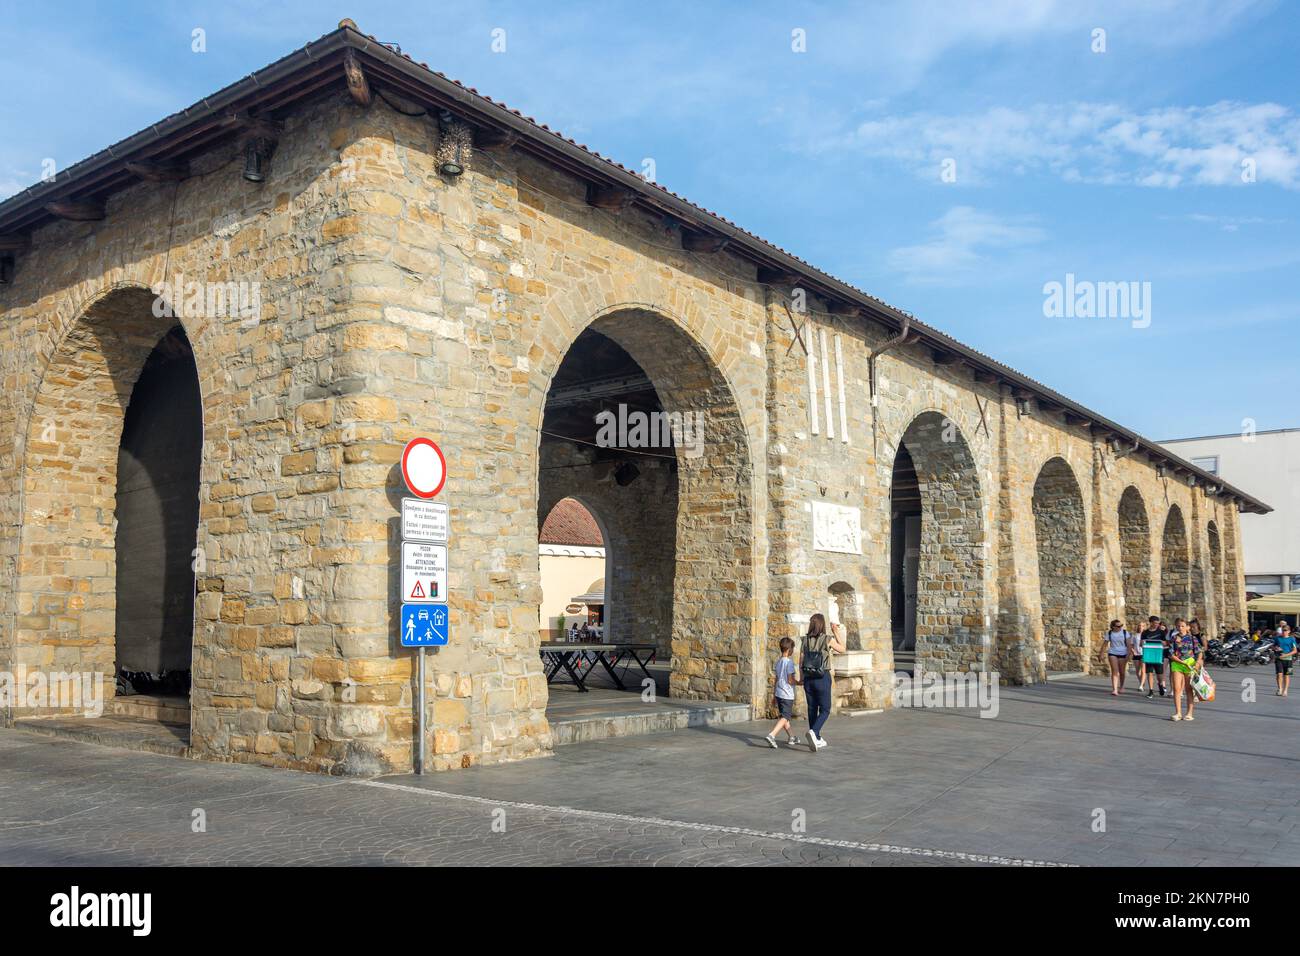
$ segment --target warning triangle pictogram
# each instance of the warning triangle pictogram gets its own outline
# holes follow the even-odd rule
[[[424,592],[420,582],[417,580],[410,595],[411,598],[424,597]]]

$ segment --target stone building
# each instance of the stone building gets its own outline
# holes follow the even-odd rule
[[[367,36],[346,21],[336,32],[0,204],[0,669],[100,673],[110,695],[120,672],[188,685],[191,752],[203,757],[361,774],[411,767],[414,749],[414,657],[397,642],[400,452],[411,436],[433,436],[449,457],[451,644],[429,656],[429,749],[437,769],[528,757],[550,750],[546,681],[539,659],[538,524],[556,500],[573,495],[594,511],[609,539],[615,635],[655,635],[671,660],[671,695],[766,705],[776,642],[820,610],[846,623],[852,652],[837,663],[840,704],[888,706],[896,643],[928,670],[992,670],[1013,684],[1096,667],[1109,618],[1194,614],[1213,628],[1244,622],[1238,514],[1268,506],[1142,437]],[[620,405],[651,417],[660,441],[601,442],[596,416]]]

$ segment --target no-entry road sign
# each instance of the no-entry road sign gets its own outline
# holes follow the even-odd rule
[[[447,471],[446,461],[440,448],[431,439],[424,437],[417,437],[408,442],[402,453],[401,468],[404,481],[411,493],[422,499],[433,498],[441,491],[445,483]]]

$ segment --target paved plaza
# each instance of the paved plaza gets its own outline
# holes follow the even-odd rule
[[[172,758],[47,737],[20,730],[0,730],[0,865],[361,864],[947,865],[1049,863],[1083,865],[1288,865],[1300,858],[1300,711],[1295,700],[1273,697],[1270,669],[1219,671],[1219,700],[1199,708],[1195,723],[1172,723],[1168,701],[1109,697],[1102,678],[1074,678],[1002,690],[997,718],[983,720],[975,710],[899,709],[876,715],[834,718],[826,728],[827,751],[770,750],[762,739],[767,722],[737,724],[561,747],[549,758],[457,772],[360,780]],[[1242,677],[1258,682],[1258,700],[1242,700]],[[191,832],[196,809],[206,816],[206,832]]]

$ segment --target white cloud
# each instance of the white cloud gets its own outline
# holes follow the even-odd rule
[[[1088,51],[1092,28],[1106,28],[1110,42],[1132,49],[1172,49],[1197,45],[1236,29],[1253,15],[1270,9],[1267,0],[1115,0],[984,0],[978,4],[963,0],[933,0],[924,4],[909,0],[884,0],[864,7],[864,14],[850,17],[833,5],[822,11],[820,16],[809,16],[809,44],[817,44],[818,54],[861,69],[864,51],[870,51],[869,63],[895,90],[914,87],[938,63],[956,53],[971,50],[1029,48],[1059,38],[1075,38],[1080,50]]]
[[[1162,216],[1161,219],[1177,219],[1201,224],[1218,225],[1222,231],[1237,232],[1243,226],[1266,225],[1278,225],[1285,224],[1289,220],[1254,216],[1229,216],[1216,214],[1190,213],[1179,217]]]
[[[968,276],[983,268],[987,262],[987,253],[1037,243],[1047,237],[1043,230],[1022,219],[1006,219],[966,206],[957,206],[950,209],[931,224],[934,236],[922,243],[895,248],[888,256],[888,268],[905,276],[909,281],[921,283],[942,283]]]
[[[913,168],[923,178],[937,178],[944,160],[956,160],[957,183],[977,184],[1001,177],[1047,172],[1068,181],[1172,188],[1184,185],[1243,185],[1245,167],[1253,165],[1254,181],[1300,190],[1300,116],[1278,103],[1250,104],[1225,101],[1208,106],[1180,107],[1134,112],[1114,104],[1081,103],[1014,109],[1000,107],[965,116],[918,113],[867,120],[839,143],[869,157],[888,159]]]

